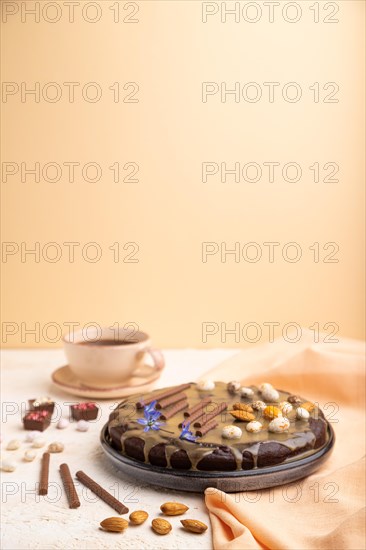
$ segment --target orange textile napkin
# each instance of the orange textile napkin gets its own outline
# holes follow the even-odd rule
[[[336,436],[334,450],[328,461],[309,477],[290,484],[265,490],[228,494],[213,488],[206,489],[205,497],[213,529],[213,545],[216,550],[230,549],[241,550],[251,549],[302,550],[322,549],[331,550],[365,550],[365,381],[364,342],[343,339],[338,343],[324,343],[314,344],[314,332],[303,332],[302,341],[298,343],[279,341],[243,351],[207,373],[208,378],[225,381],[240,380],[244,385],[269,382],[278,388],[295,393],[319,404],[334,429]],[[327,335],[319,335],[322,342]]]

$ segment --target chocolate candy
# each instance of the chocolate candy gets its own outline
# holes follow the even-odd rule
[[[33,399],[29,400],[29,406],[30,410],[45,410],[49,412],[52,415],[54,411],[55,406],[55,402],[53,401],[48,397],[40,397],[42,398]]]
[[[29,430],[43,431],[48,428],[51,422],[51,414],[46,410],[37,410],[35,411],[30,411],[25,415],[23,419],[24,429]]]
[[[71,417],[75,420],[83,420],[88,421],[95,420],[98,416],[99,408],[95,403],[89,402],[84,403],[80,403],[76,404],[70,406]]]

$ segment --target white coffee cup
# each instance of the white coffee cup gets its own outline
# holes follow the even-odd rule
[[[70,370],[77,376],[81,383],[93,388],[107,388],[122,384],[126,384],[132,376],[146,378],[150,376],[156,371],[163,369],[165,363],[164,358],[160,350],[151,348],[151,341],[148,334],[139,330],[89,327],[86,335],[83,331],[73,332],[63,337],[64,348]],[[153,366],[146,365],[146,359],[149,354],[152,359]]]

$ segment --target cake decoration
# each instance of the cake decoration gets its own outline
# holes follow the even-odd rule
[[[246,426],[246,430],[251,433],[259,433],[262,429],[263,426],[262,426],[261,422],[257,421],[250,421]]]
[[[266,406],[266,407],[263,411],[263,416],[269,419],[273,419],[277,417],[282,416],[282,412],[278,407],[274,406]]]
[[[228,425],[223,428],[222,433],[222,437],[226,439],[240,439],[242,435],[242,430],[237,426],[232,425]]]
[[[254,414],[244,410],[232,410],[234,411],[230,411],[230,413],[236,420],[244,422],[249,422],[255,420],[255,418]]]
[[[201,427],[196,430],[196,436],[202,437],[212,430],[218,426],[218,422],[214,419],[213,420],[205,424]]]
[[[197,389],[200,391],[213,391],[215,388],[215,384],[213,381],[209,380],[202,380],[197,383]]]
[[[188,403],[186,399],[185,399],[178,402],[161,413],[161,419],[163,420],[167,420],[176,414],[184,409],[188,406]]]
[[[190,428],[190,422],[184,422],[182,426],[182,430],[180,436],[179,434],[179,439],[184,440],[182,439],[192,442],[196,442],[197,437],[193,435],[189,428]]]
[[[315,404],[310,402],[305,402],[301,404],[301,407],[305,409],[310,413],[316,408]]]
[[[279,407],[282,412],[283,415],[287,416],[293,409],[292,405],[288,402],[286,401],[279,403]]]
[[[310,416],[310,414],[306,409],[302,407],[298,407],[296,410],[296,415],[299,420],[308,420]]]
[[[201,427],[205,424],[209,422],[227,408],[227,403],[224,402],[217,405],[215,410],[211,412],[198,417],[194,423],[194,427]]]
[[[149,431],[150,429],[155,430],[159,430],[162,423],[157,420],[161,417],[161,412],[156,410],[155,407],[157,402],[153,400],[150,404],[144,407],[144,418],[137,419],[138,423],[145,426],[144,431],[145,432]]]
[[[293,405],[297,405],[301,404],[301,398],[299,396],[295,395],[289,395],[287,399],[287,401]]]
[[[251,405],[253,409],[259,411],[263,411],[266,407],[267,406],[266,403],[260,400],[256,400],[258,401],[254,401]]]
[[[239,391],[241,387],[241,385],[239,381],[232,381],[227,384],[227,389],[230,394],[237,394]]]
[[[251,398],[254,396],[254,392],[251,388],[247,387],[241,387],[240,390],[240,396],[244,398]]]
[[[279,392],[274,388],[272,387],[266,387],[262,392],[262,397],[264,401],[272,403],[277,402],[280,400]]]
[[[201,414],[203,413],[203,409],[204,407],[212,402],[212,398],[210,397],[205,397],[205,398],[195,405],[191,407],[186,411],[184,412],[184,416],[187,417],[193,417],[191,416],[199,410]]]
[[[183,384],[158,393],[157,395],[151,396],[151,394],[141,398],[137,401],[135,405],[137,409],[141,409],[145,406],[149,404],[153,401],[158,401],[166,397],[168,397],[177,393],[180,393],[186,389],[190,388],[191,384],[187,383],[188,384]]]
[[[268,430],[271,432],[276,433],[281,433],[286,432],[290,428],[290,424],[289,420],[285,417],[281,416],[273,419],[268,426]]]

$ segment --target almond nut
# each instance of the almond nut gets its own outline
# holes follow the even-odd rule
[[[263,411],[263,415],[268,419],[272,419],[282,416],[282,412],[278,407],[274,406],[267,406]]]
[[[252,413],[253,412],[253,408],[250,405],[242,403],[236,403],[233,405],[233,409],[236,410],[241,410]]]
[[[121,532],[125,530],[128,526],[128,521],[122,518],[116,517],[110,517],[103,520],[100,524],[100,525],[104,530],[114,532]]]
[[[181,515],[185,513],[189,508],[183,504],[182,503],[174,502],[167,502],[163,504],[162,504],[160,508],[162,512],[166,515],[171,516]]]
[[[172,527],[170,523],[167,520],[159,518],[157,518],[152,521],[152,528],[157,534],[164,535],[168,534],[171,531]]]
[[[144,511],[138,510],[139,511],[132,512],[129,517],[130,522],[134,525],[139,525],[145,522],[148,517],[148,513]]]
[[[181,520],[183,527],[189,531],[194,533],[201,534],[207,530],[208,526],[202,522],[197,520],[189,519],[185,520]]]
[[[232,410],[234,411],[229,411],[232,416],[236,419],[240,421],[247,422],[254,420],[255,420],[255,418],[254,414],[251,413],[243,410]]]

